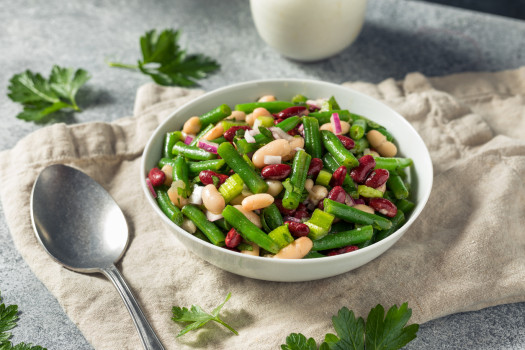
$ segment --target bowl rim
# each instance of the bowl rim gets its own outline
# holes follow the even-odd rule
[[[210,91],[187,102],[173,110],[154,130],[148,140],[141,155],[140,174],[141,186],[148,201],[152,206],[154,210],[162,219],[167,224],[188,239],[219,252],[232,256],[232,258],[259,261],[265,261],[272,264],[303,265],[316,265],[322,262],[333,262],[365,254],[372,250],[378,250],[381,246],[394,244],[419,216],[426,205],[432,191],[434,174],[432,161],[427,147],[420,135],[410,123],[399,113],[385,103],[374,97],[340,84],[312,79],[290,78],[270,78],[264,79],[251,80],[227,85]],[[186,109],[190,105],[197,104],[201,101],[228,91],[247,86],[263,84],[275,84],[278,83],[290,83],[313,84],[340,89],[347,89],[360,98],[371,100],[387,108],[403,123],[403,127],[411,130],[423,147],[424,157],[429,160],[426,165],[429,175],[429,187],[423,189],[422,198],[417,203],[408,220],[392,234],[380,241],[347,254],[343,254],[314,259],[274,259],[267,257],[242,254],[212,244],[196,237],[175,224],[163,213],[153,197],[146,183],[146,178],[149,171],[146,167],[146,156],[161,129],[173,119],[181,110]]]

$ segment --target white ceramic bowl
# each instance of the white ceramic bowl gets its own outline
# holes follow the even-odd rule
[[[286,57],[305,62],[321,60],[334,55],[348,47],[357,37],[364,23],[367,0],[250,0],[251,13],[256,28],[261,38],[271,47]]]
[[[293,79],[276,79],[247,82],[224,87],[208,93],[184,105],[173,112],[154,132],[144,150],[141,166],[142,179],[141,184],[146,197],[158,216],[174,233],[181,243],[201,258],[218,267],[236,274],[257,279],[272,281],[309,281],[334,276],[349,271],[369,262],[388,250],[407,230],[420,214],[427,201],[431,191],[433,176],[432,164],[429,153],[424,143],[413,127],[399,114],[384,104],[368,96],[339,85],[320,81]],[[283,100],[290,100],[295,94],[302,94],[313,99],[334,96],[342,108],[367,117],[385,126],[395,138],[402,156],[413,158],[414,164],[410,172],[412,192],[416,205],[405,224],[393,234],[383,240],[365,248],[349,253],[325,258],[296,260],[286,260],[249,256],[218,247],[204,241],[183,230],[167,218],[160,209],[148,190],[145,179],[150,169],[155,167],[161,156],[164,136],[168,132],[181,129],[184,122],[192,116],[202,114],[224,103],[233,107],[235,104],[255,101],[258,97],[271,94]]]

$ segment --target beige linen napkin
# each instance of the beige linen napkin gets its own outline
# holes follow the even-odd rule
[[[118,265],[167,349],[278,349],[290,332],[301,332],[320,341],[326,332],[333,332],[331,317],[344,305],[365,316],[369,309],[379,303],[387,307],[407,301],[413,310],[412,322],[422,322],[452,313],[478,309],[498,304],[525,301],[525,184],[525,67],[516,70],[494,73],[470,73],[431,79],[415,72],[399,82],[389,79],[377,85],[358,82],[344,84],[387,102],[406,117],[420,133],[430,150],[435,169],[434,187],[429,202],[418,220],[390,250],[369,264],[348,273],[328,279],[299,283],[273,283],[244,278],[221,270],[203,261],[185,249],[148,206],[139,185],[139,162],[144,145],[154,128],[176,107],[203,93],[176,88],[162,88],[149,83],[138,90],[134,116],[111,123],[92,123],[68,126],[59,124],[44,128],[24,138],[11,150],[0,153],[1,198],[8,224],[16,246],[36,275],[56,297],[66,312],[96,349],[142,349],[138,337],[120,297],[109,281],[99,275],[84,275],[59,267],[38,245],[32,229],[29,213],[30,190],[38,173],[50,163],[64,163],[82,169],[102,184],[122,207],[127,218],[132,236],[128,250]],[[239,337],[214,324],[180,338],[174,337],[182,327],[170,320],[172,306],[200,305],[209,311],[222,301],[229,291],[233,295],[223,309],[224,319],[239,331]]]

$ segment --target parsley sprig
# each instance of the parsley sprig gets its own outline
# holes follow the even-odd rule
[[[41,74],[33,72],[29,70],[15,75],[10,79],[9,90],[8,96],[12,101],[21,103],[23,107],[23,111],[17,115],[17,118],[29,121],[40,122],[44,122],[56,115],[55,112],[65,109],[80,111],[75,98],[78,91],[91,77],[89,73],[83,69],[64,68],[54,65],[48,79],[44,78]]]
[[[181,49],[178,43],[181,34],[180,30],[166,29],[159,33],[155,30],[151,30],[145,33],[140,39],[140,45],[143,58],[137,61],[137,65],[128,64],[113,62],[108,62],[108,66],[139,71],[151,77],[158,85],[191,87],[199,85],[196,80],[204,78],[209,74],[219,69],[220,65],[213,59],[201,54],[187,54],[185,50]]]
[[[30,344],[21,343],[14,346],[9,340],[12,336],[12,333],[7,332],[16,326],[16,322],[18,319],[18,305],[12,305],[6,306],[2,301],[1,294],[0,297],[0,350],[48,350],[39,346],[34,346]]]
[[[354,312],[345,307],[339,310],[338,315],[332,317],[332,322],[337,335],[331,334],[326,334],[324,341],[320,346],[319,350],[396,350],[401,348],[414,339],[419,328],[418,324],[406,325],[413,311],[407,307],[407,303],[403,303],[399,309],[396,304],[390,308],[385,316],[385,311],[382,305],[378,305],[369,312],[366,323],[362,317],[356,318]],[[303,334],[297,333],[292,333],[286,339],[286,344],[281,345],[281,350],[317,350],[317,344],[313,338],[307,338]]]
[[[201,327],[210,321],[215,321],[223,325],[236,335],[238,335],[238,332],[220,318],[219,313],[224,305],[231,297],[231,293],[228,293],[224,301],[210,313],[205,312],[199,305],[192,305],[190,310],[187,308],[173,307],[172,311],[173,315],[172,320],[176,322],[181,322],[188,323],[186,327],[180,331],[177,337],[179,337],[191,331]]]

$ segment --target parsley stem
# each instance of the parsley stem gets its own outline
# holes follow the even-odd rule
[[[136,65],[126,64],[115,62],[107,62],[107,63],[110,67],[123,68],[123,69],[136,70],[138,69],[138,66]]]
[[[238,335],[238,332],[226,323],[224,322],[219,318],[214,318],[215,321],[221,324],[227,328],[236,335]]]

